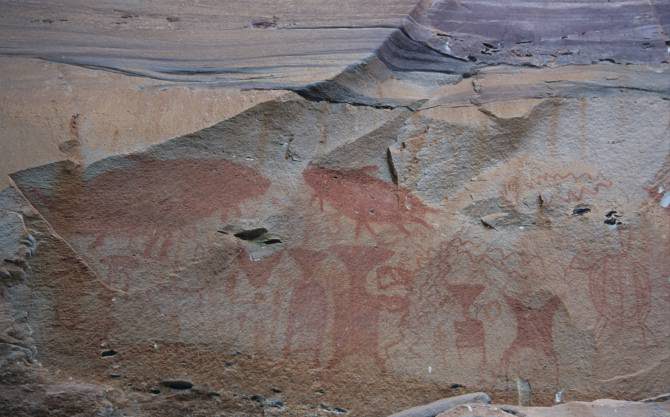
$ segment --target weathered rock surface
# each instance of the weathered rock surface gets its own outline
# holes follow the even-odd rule
[[[593,402],[573,402],[552,407],[523,407],[499,405],[465,404],[441,414],[436,417],[469,417],[480,416],[503,417],[517,416],[534,417],[580,417],[585,416],[602,417],[619,416],[626,417],[649,416],[670,416],[670,403],[645,403],[610,400],[598,400]]]
[[[284,93],[279,91],[242,91],[234,88],[214,89],[204,86],[179,84],[123,75],[34,59],[0,56],[0,108],[0,128],[2,132],[2,151],[0,155],[0,189],[9,185],[6,174],[30,167],[67,159],[77,163],[88,164],[111,155],[135,152],[168,139],[204,128],[265,101],[275,99]]]
[[[207,0],[185,7],[182,2],[175,0],[91,4],[82,0],[61,0],[56,3],[3,2],[3,13],[0,19],[1,54],[9,56],[36,57],[41,59],[162,80],[240,85],[297,87],[333,77],[349,65],[359,61],[375,51],[403,20],[416,4],[416,0],[346,0],[335,2],[320,0],[295,1],[289,0],[250,2],[243,0],[229,0],[224,3]]]
[[[1,172],[10,174],[12,186],[0,192],[0,415],[187,415],[382,416],[447,396],[485,390],[498,403],[517,401],[517,380],[526,381],[531,404],[550,404],[561,390],[567,402],[608,397],[634,401],[670,392],[670,68],[666,43],[670,8],[665,2],[518,2],[454,1],[328,4],[317,0],[303,7],[229,2],[227,11],[212,3],[178,9],[176,4],[96,8],[72,2],[74,9],[11,3],[0,19],[8,87],[3,91]],[[667,403],[576,402],[545,409],[475,405],[453,408],[445,416],[496,415],[668,415]],[[21,71],[35,56],[50,62]],[[223,32],[220,44],[207,43]],[[93,32],[85,40],[76,31]]]
[[[490,397],[484,393],[472,393],[448,398],[436,401],[425,405],[414,407],[413,408],[396,413],[388,417],[432,417],[456,408],[473,404],[489,404],[491,401]]]

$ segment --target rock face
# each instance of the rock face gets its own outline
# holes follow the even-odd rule
[[[585,416],[604,417],[613,415],[630,417],[645,416],[665,416],[670,415],[670,408],[668,404],[641,403],[624,401],[604,400],[599,400],[591,403],[581,402],[574,402],[551,407],[521,407],[496,405],[466,404],[440,414],[436,417],[468,417],[482,415],[500,417],[518,416],[539,417],[576,417]]]
[[[94,111],[72,119],[70,108],[50,114],[68,140],[43,140],[45,154],[19,156],[4,168],[13,185],[0,193],[0,323],[0,415],[192,415],[381,416],[449,395],[484,390],[497,402],[517,402],[519,380],[531,404],[549,405],[560,390],[568,401],[607,397],[633,401],[670,391],[670,70],[667,45],[670,8],[663,2],[492,2],[488,1],[348,2],[339,10],[315,0],[302,9],[259,15],[263,5],[198,6],[182,17],[168,4],[124,11],[79,7],[74,21],[45,5],[38,20],[16,26],[34,13],[31,5],[10,5],[0,32],[24,34],[2,43],[8,53],[90,67],[67,78],[74,85],[104,69],[149,78],[131,83],[122,75],[104,73],[96,86],[153,86],[136,92],[138,99],[163,105],[162,116],[186,120],[194,132],[186,135],[179,123],[146,128],[150,120]],[[609,415],[601,406],[575,403],[547,409],[478,407],[492,415],[585,415]],[[33,133],[44,130],[22,103],[0,116],[10,130],[22,119]],[[193,118],[204,107],[183,105],[184,93],[191,102],[200,97],[226,97],[212,109],[222,120],[202,129],[214,116]],[[129,57],[130,46],[107,52],[110,33],[123,39],[148,31],[135,47],[142,53]],[[126,133],[118,144],[106,143],[105,118],[118,121]],[[666,415],[667,406],[625,404],[631,415]],[[310,69],[357,40],[356,53],[333,58],[325,72]],[[193,42],[230,30],[224,45],[195,48]],[[273,44],[281,44],[279,63],[271,66]],[[77,28],[94,32],[87,42],[73,34]],[[55,89],[53,101],[65,104],[69,99]],[[168,47],[182,32],[184,40],[175,51]],[[461,406],[445,416],[472,415]],[[215,49],[222,58],[198,61]],[[99,127],[83,132],[81,119]],[[53,62],[39,70],[48,80]],[[221,88],[207,93],[204,82]],[[110,96],[127,104],[124,93]],[[49,27],[49,40],[37,30]],[[22,149],[10,140],[6,149]],[[25,94],[34,94],[34,79]]]
[[[83,0],[60,0],[56,3],[42,4],[9,3],[4,5],[0,25],[3,55],[33,57],[85,67],[107,70],[164,81],[179,81],[211,84],[298,87],[335,76],[347,66],[373,53],[415,7],[416,0],[345,0],[335,3],[322,0],[249,2],[244,0],[228,0],[223,4],[217,1],[205,0],[186,8],[179,0],[150,1],[139,4],[128,2],[119,4],[107,3],[92,5]]]

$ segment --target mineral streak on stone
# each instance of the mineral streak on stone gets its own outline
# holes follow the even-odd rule
[[[2,85],[0,167],[5,187],[0,196],[0,415],[327,416],[379,417],[389,415],[434,416],[667,415],[670,367],[670,122],[669,5],[656,1],[325,1],[157,3],[91,6],[78,0],[64,0],[56,4],[6,3],[0,17]],[[499,403],[530,402],[530,391],[518,390],[517,381],[532,389],[532,404],[549,405],[561,391],[566,403],[553,408],[489,405],[490,398]],[[654,402],[585,401],[606,397]]]
[[[521,378],[517,378],[516,382],[518,394],[518,405],[523,406],[530,406],[532,401],[532,388],[527,380]]]

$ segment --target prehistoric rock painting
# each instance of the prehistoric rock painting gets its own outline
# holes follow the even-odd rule
[[[504,352],[501,359],[501,368],[508,372],[513,358],[525,348],[541,354],[552,361],[555,371],[555,380],[559,382],[559,365],[557,353],[554,348],[553,325],[555,315],[562,303],[558,296],[553,296],[539,307],[528,304],[509,296],[505,295],[506,302],[514,315],[516,326],[516,336],[513,342]]]
[[[613,183],[598,173],[582,168],[574,168],[570,170],[558,170],[550,169],[540,173],[529,176],[515,176],[504,184],[502,194],[505,199],[513,203],[517,204],[531,192],[535,194],[544,190],[550,193],[543,193],[542,198],[547,200],[546,203],[552,202],[568,204],[581,202],[586,198],[596,196],[604,189],[612,188]],[[537,199],[537,194],[532,197]]]
[[[465,233],[458,233],[456,237],[442,245],[434,257],[422,281],[420,301],[426,305],[419,306],[418,325],[425,327],[429,324],[436,327],[433,345],[434,363],[450,368],[456,361],[459,367],[468,369],[460,378],[471,378],[472,383],[486,384],[499,379],[502,375],[541,378],[546,374],[552,385],[559,381],[560,371],[559,357],[555,345],[555,325],[556,315],[563,307],[562,299],[551,290],[529,295],[526,289],[543,284],[534,279],[538,267],[527,258],[536,256],[517,243],[511,250],[467,239]],[[506,294],[499,302],[492,294]],[[523,297],[512,294],[528,294]]]
[[[140,262],[136,257],[121,255],[111,255],[101,259],[100,262],[108,268],[105,277],[105,283],[112,289],[127,293],[130,287],[133,272],[140,266]]]
[[[300,272],[299,277],[295,281],[290,303],[286,341],[284,352],[285,357],[305,353],[310,356],[314,367],[319,367],[321,354],[325,343],[326,321],[329,311],[327,292],[325,287],[319,281],[315,275],[318,264],[326,258],[326,253],[300,248],[294,248],[289,251],[290,255],[296,262]]]
[[[413,325],[420,327],[434,327],[434,335],[431,341],[436,362],[449,368],[451,360],[460,362],[460,366],[467,366],[470,377],[477,377],[481,381],[486,379],[489,372],[488,366],[490,359],[487,347],[486,324],[495,327],[500,319],[501,308],[499,301],[488,299],[484,294],[504,275],[505,279],[511,278],[504,266],[504,261],[508,254],[493,250],[484,250],[472,242],[463,238],[458,237],[443,243],[421,275],[421,282],[417,285],[418,301],[414,302]]]
[[[584,270],[588,276],[588,289],[590,298],[599,317],[595,332],[597,340],[601,341],[607,335],[617,331],[634,328],[638,330],[644,344],[648,343],[647,338],[651,333],[646,323],[651,307],[651,287],[648,269],[629,254],[627,249],[618,253],[585,261],[577,256],[571,263],[571,268]]]
[[[194,262],[194,267],[186,272],[180,280],[185,283],[176,283],[160,291],[167,293],[173,292],[188,298],[179,306],[189,305],[188,311],[182,314],[186,321],[198,323],[198,326],[209,326],[212,333],[206,337],[223,337],[242,346],[248,346],[259,352],[277,351],[276,332],[271,321],[280,303],[276,300],[280,295],[273,291],[278,277],[273,277],[273,272],[283,259],[285,252],[282,248],[274,253],[252,254],[246,243],[236,242],[231,246],[218,247],[216,251],[211,251],[201,260]],[[222,328],[225,332],[220,334]]]
[[[385,358],[379,353],[390,346],[381,346],[380,329],[380,320],[382,311],[389,311],[407,314],[409,306],[407,298],[402,296],[394,296],[370,293],[366,287],[368,274],[373,270],[387,261],[394,255],[393,251],[378,247],[356,246],[347,246],[341,245],[329,248],[343,264],[348,275],[345,279],[346,284],[337,290],[334,299],[334,319],[331,339],[334,346],[334,352],[328,363],[328,367],[334,367],[339,363],[349,357],[364,357],[371,360],[381,371],[386,369]],[[376,283],[382,278],[377,277]]]
[[[365,227],[372,235],[377,235],[371,224],[385,224],[393,226],[406,235],[410,233],[406,225],[412,223],[418,224],[428,229],[433,229],[425,220],[426,214],[435,210],[426,206],[406,189],[390,184],[372,176],[370,173],[375,171],[377,167],[369,167],[358,169],[338,171],[314,166],[310,166],[304,171],[303,176],[306,182],[313,190],[314,198],[319,200],[320,206],[323,211],[325,201],[340,214],[356,222],[355,235],[359,236],[361,227]]]
[[[258,259],[253,259],[246,248],[240,247],[236,258],[237,266],[237,271],[233,272],[226,281],[226,293],[230,296],[234,296],[234,292],[241,274],[244,276],[254,289],[260,289],[266,286],[269,280],[273,270],[278,264],[283,254],[283,251],[278,251],[268,256]]]
[[[100,247],[107,237],[120,237],[130,241],[139,240],[143,246],[143,255],[164,257],[172,247],[175,234],[200,220],[218,213],[222,221],[239,213],[239,204],[264,194],[270,186],[270,181],[250,168],[225,160],[189,159],[161,160],[135,156],[127,158],[127,162],[117,168],[101,173],[90,179],[84,179],[83,174],[64,172],[58,179],[57,188],[48,196],[37,189],[28,187],[24,191],[60,233],[94,235],[93,249]]]
[[[463,319],[456,320],[454,323],[455,337],[455,343],[460,357],[462,358],[464,354],[468,354],[470,349],[477,350],[482,356],[482,367],[487,361],[484,326],[483,321],[471,316],[470,308],[474,302],[485,289],[484,285],[476,284],[448,284],[447,289],[458,302],[461,306]]]
[[[380,346],[381,351],[383,352],[385,357],[390,357],[391,349],[397,346],[407,337],[406,330],[411,325],[410,321],[410,296],[413,290],[414,273],[400,266],[394,266],[384,265],[377,268],[375,272],[375,290],[380,291],[381,299],[393,299],[392,305],[386,305],[384,311],[391,312],[397,315],[396,327],[398,331],[397,337],[389,337],[387,341]]]

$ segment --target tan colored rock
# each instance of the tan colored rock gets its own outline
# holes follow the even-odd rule
[[[283,93],[276,91],[245,91],[184,85],[116,74],[32,59],[2,57],[0,61],[0,72],[4,73],[0,95],[0,129],[3,133],[2,151],[0,155],[0,188],[7,186],[7,175],[21,169],[67,159],[87,165],[110,155],[123,154],[138,151],[160,142],[195,131],[237,114],[262,102],[278,98]]]
[[[666,214],[644,187],[664,165],[658,158],[667,146],[667,101],[642,94],[576,98],[570,96],[536,103],[516,117],[493,117],[472,107],[487,123],[469,126],[409,110],[310,102],[296,97],[261,105],[205,130],[154,147],[148,152],[106,159],[85,168],[62,162],[12,175],[20,189],[99,277],[97,283],[108,295],[91,298],[90,308],[107,310],[104,330],[79,327],[80,337],[104,341],[117,352],[138,352],[117,357],[121,378],[151,383],[154,368],[216,388],[229,370],[210,355],[206,365],[197,361],[201,345],[258,355],[264,364],[291,363],[281,369],[300,382],[299,374],[363,378],[391,404],[411,404],[417,397],[436,398],[431,386],[485,386],[500,398],[515,399],[517,386],[503,382],[524,377],[533,387],[533,402],[551,402],[555,392],[568,386],[581,396],[643,396],[663,388],[666,348],[657,342],[667,333],[665,304],[651,296],[651,288],[664,288],[664,230],[651,226]],[[371,408],[356,401],[357,392],[337,380],[327,384],[329,403],[364,414]],[[411,398],[390,387],[401,373],[415,378]],[[189,363],[187,372],[172,360],[142,352],[154,344]],[[74,374],[84,373],[55,355],[52,362]],[[88,315],[87,310],[66,307],[69,321]],[[258,364],[245,359],[244,372],[259,372]],[[252,238],[238,232],[260,228],[268,230]],[[305,399],[291,383],[283,391]],[[389,145],[395,174],[391,174],[385,147]],[[57,331],[53,343],[67,343],[68,338]],[[620,109],[615,124],[610,125],[611,108]],[[637,156],[635,171],[626,169],[634,152]],[[585,203],[591,211],[575,214],[574,208]],[[622,116],[639,107],[635,121]],[[491,218],[495,228],[486,228],[481,220]],[[44,320],[42,333],[56,324]],[[583,123],[575,133],[573,119]],[[555,155],[553,162],[536,156]],[[365,317],[366,328],[355,325]],[[623,309],[612,304],[621,298]],[[623,331],[639,335],[624,338]]]
[[[416,4],[416,0],[344,0],[336,3],[323,0],[310,0],[298,3],[291,0],[251,3],[243,0],[207,1],[187,6],[175,0],[118,5],[110,3],[99,4],[94,7],[82,0],[62,0],[58,3],[43,4],[17,3],[7,4],[0,19],[0,35],[9,54],[25,56],[162,80],[230,85],[295,87],[331,78],[374,52],[403,20]]]
[[[551,407],[524,407],[497,405],[489,405],[475,404],[463,405],[453,410],[438,415],[437,417],[468,417],[480,415],[505,417],[512,416],[539,417],[581,417],[585,416],[602,417],[618,416],[631,417],[664,416],[670,415],[670,404],[666,403],[653,404],[612,400],[598,400],[593,402],[572,402]]]
[[[670,79],[663,28],[668,12],[647,2],[508,4],[515,15],[501,21],[504,11],[495,2],[420,2],[405,21],[407,2],[313,2],[298,11],[291,2],[219,5],[138,5],[126,10],[85,7],[73,0],[72,23],[51,5],[13,4],[0,19],[15,56],[1,59],[8,75],[0,118],[8,139],[0,143],[1,171],[11,173],[12,186],[0,194],[0,251],[11,258],[1,268],[0,403],[12,416],[72,409],[81,414],[188,415],[380,416],[448,396],[485,389],[498,402],[517,402],[517,379],[532,386],[532,404],[549,405],[560,391],[567,401],[601,398],[642,399],[669,391],[670,220],[666,195],[670,186]],[[552,408],[478,408],[493,413],[605,413],[664,413],[664,402],[639,404],[570,403]],[[567,24],[534,26],[530,32],[501,28],[498,22],[519,21],[534,25],[544,17]],[[92,32],[87,43],[73,29]],[[46,16],[29,17],[24,10],[38,10]],[[473,413],[467,406],[449,412]],[[26,388],[34,399],[22,400]]]

